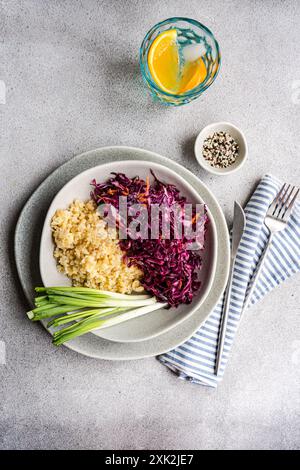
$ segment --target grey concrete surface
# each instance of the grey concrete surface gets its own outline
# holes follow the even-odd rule
[[[300,446],[300,342],[299,277],[291,280],[263,300],[244,320],[235,343],[224,380],[216,391],[181,382],[154,359],[123,363],[99,361],[80,356],[65,348],[54,349],[45,330],[25,319],[26,305],[17,280],[12,251],[14,226],[23,204],[37,186],[51,171],[74,155],[99,146],[119,144],[143,147],[165,155],[188,167],[208,184],[219,200],[229,221],[234,199],[245,202],[258,179],[266,172],[271,172],[285,180],[299,184],[300,38],[300,5],[299,1],[214,1],[151,1],[1,0],[0,54],[1,184],[0,264],[1,268],[0,337],[0,448],[5,449],[212,449],[294,449]],[[138,66],[138,48],[148,28],[160,20],[177,15],[196,17],[212,29],[220,43],[223,61],[221,72],[213,86],[198,100],[186,107],[171,109],[152,103],[142,84]],[[229,120],[244,129],[249,145],[249,160],[241,172],[225,178],[213,177],[200,170],[193,157],[193,142],[198,131],[205,125],[215,120]],[[6,86],[6,105],[4,101],[4,82]]]

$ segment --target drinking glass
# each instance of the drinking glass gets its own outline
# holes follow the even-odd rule
[[[140,48],[140,64],[142,76],[151,93],[154,98],[164,104],[174,106],[179,106],[187,103],[199,97],[214,81],[219,71],[221,60],[219,46],[212,32],[205,26],[199,22],[193,19],[180,17],[174,17],[163,21],[152,27],[146,35]],[[148,53],[152,43],[158,35],[167,30],[175,28],[177,30],[178,40],[181,47],[193,44],[202,44],[205,48],[205,53],[202,58],[205,62],[207,73],[206,77],[202,83],[190,90],[180,94],[175,94],[169,93],[161,89],[154,81],[149,70],[148,63]]]

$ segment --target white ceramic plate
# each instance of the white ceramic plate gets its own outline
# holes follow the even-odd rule
[[[40,249],[40,271],[43,283],[47,286],[71,285],[70,280],[58,271],[53,256],[54,247],[51,234],[50,223],[51,218],[57,209],[65,209],[74,199],[89,200],[91,187],[90,182],[94,178],[99,182],[103,182],[109,177],[111,172],[122,172],[130,177],[139,176],[144,179],[150,174],[150,168],[154,171],[157,177],[164,182],[175,184],[188,201],[194,203],[201,203],[205,202],[200,192],[195,191],[191,185],[177,173],[163,165],[151,162],[129,160],[118,162],[112,162],[88,169],[71,180],[60,190],[50,205],[43,227]],[[201,288],[190,305],[182,305],[177,308],[158,310],[140,318],[101,330],[94,330],[93,333],[108,340],[120,342],[129,342],[144,341],[164,333],[178,325],[187,319],[201,306],[208,294],[215,276],[217,245],[217,235],[214,221],[208,207],[209,224],[206,236],[205,249],[202,256],[203,260],[203,266],[200,272]]]

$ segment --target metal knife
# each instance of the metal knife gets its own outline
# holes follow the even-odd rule
[[[217,354],[215,370],[215,374],[218,375],[219,370],[221,362],[225,339],[226,330],[229,313],[229,308],[231,295],[233,276],[233,270],[238,249],[244,230],[246,222],[245,215],[243,210],[239,203],[235,201],[234,206],[234,213],[232,233],[231,259],[230,262],[230,271],[229,278],[226,291],[224,304],[221,322],[221,326],[219,336],[217,348]]]

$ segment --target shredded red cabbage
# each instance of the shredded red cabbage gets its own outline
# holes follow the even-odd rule
[[[201,284],[198,278],[198,273],[201,266],[201,257],[198,250],[194,251],[187,248],[191,240],[186,240],[183,235],[180,239],[174,238],[174,217],[171,216],[170,221],[171,230],[170,239],[159,238],[154,240],[150,238],[146,239],[132,239],[120,240],[120,246],[125,252],[125,259],[128,264],[138,266],[144,273],[142,284],[146,291],[155,296],[159,301],[166,302],[171,306],[175,307],[182,303],[187,304],[191,302],[195,293],[199,289]],[[162,183],[151,171],[155,181],[150,185],[149,178],[145,181],[138,177],[130,178],[122,173],[112,173],[113,176],[104,183],[98,184],[95,179],[91,183],[93,189],[91,196],[97,204],[110,204],[119,210],[119,196],[127,196],[127,207],[137,203],[144,204],[148,211],[149,229],[149,235],[151,226],[150,205],[154,204],[171,206],[176,204],[182,207],[187,202],[175,185]],[[201,229],[204,236],[208,219],[205,211],[201,221]],[[128,217],[128,226],[132,218]]]

